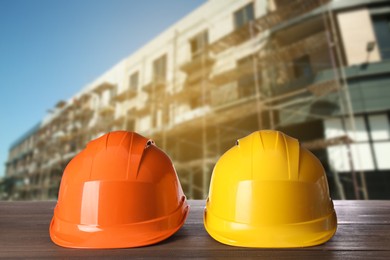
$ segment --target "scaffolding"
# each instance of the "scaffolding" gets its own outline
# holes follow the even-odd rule
[[[293,0],[282,6],[270,6],[268,13],[249,22],[213,42],[208,42],[208,37],[204,36],[197,43],[200,47],[184,64],[177,64],[177,49],[181,46],[178,39],[187,32],[175,31],[173,42],[173,78],[169,81],[163,77],[154,77],[148,82],[142,82],[141,91],[130,87],[116,93],[117,85],[109,82],[103,82],[90,91],[73,100],[72,104],[62,103],[55,107],[59,114],[37,132],[36,146],[32,160],[36,165],[28,174],[29,183],[23,186],[23,196],[28,198],[45,199],[55,197],[63,169],[72,157],[84,147],[89,140],[103,133],[117,129],[136,130],[136,121],[146,116],[150,117],[150,128],[139,132],[153,139],[172,158],[185,192],[189,198],[203,198],[207,196],[212,169],[221,154],[233,145],[236,139],[260,129],[284,129],[289,125],[339,116],[351,129],[355,129],[354,117],[349,97],[348,86],[342,70],[343,63],[332,12],[328,5],[329,0]],[[323,136],[313,140],[304,140],[303,146],[311,150],[325,149],[333,145],[344,144],[348,146],[350,160],[350,145],[353,141],[347,135],[326,141]],[[351,162],[351,175],[356,198],[369,198],[363,172],[356,173]],[[246,42],[251,42],[249,54],[239,60],[229,51],[233,48],[239,48]],[[140,97],[142,91],[148,98],[142,106],[133,105],[129,108],[122,104]],[[346,197],[337,171],[332,171],[341,199]],[[312,69],[307,67],[305,57],[315,58],[320,61]],[[234,60],[235,65],[228,68],[218,60]],[[127,109],[119,116],[115,117],[116,108],[123,105]],[[104,103],[103,95],[106,91],[110,93],[109,101]],[[180,73],[186,75],[184,81],[177,80]],[[188,106],[186,112],[179,112],[183,106]]]
[[[313,33],[294,42],[280,46],[274,39],[273,35],[267,37],[269,43],[263,48],[259,50],[254,46],[255,52],[250,55],[250,61],[242,66],[229,69],[212,76],[213,67],[215,66],[214,58],[229,49],[239,45],[246,41],[260,42],[258,35],[267,30],[276,27],[283,28],[283,23],[299,16],[303,16],[317,8],[325,6],[329,1],[313,1],[292,1],[287,5],[246,24],[207,46],[199,57],[183,65],[181,69],[187,73],[186,86],[181,93],[177,93],[174,98],[186,102],[201,95],[202,107],[208,110],[200,117],[201,123],[197,123],[195,118],[186,126],[181,126],[182,132],[187,127],[188,131],[196,125],[201,133],[200,143],[202,151],[199,157],[186,162],[175,162],[180,173],[186,172],[183,183],[188,184],[187,192],[191,198],[195,191],[201,191],[202,197],[206,197],[211,170],[217,159],[221,154],[222,132],[225,139],[237,138],[237,134],[247,134],[250,127],[241,133],[242,128],[236,126],[231,122],[241,122],[250,119],[251,113],[256,115],[257,123],[257,129],[269,128],[278,129],[289,123],[298,116],[303,117],[324,119],[333,115],[302,110],[314,104],[332,104],[328,98],[333,94],[339,95],[340,115],[354,128],[354,118],[349,99],[348,86],[341,72],[343,64],[341,59],[335,60],[334,56],[339,55],[340,49],[335,28],[329,27],[328,23],[332,23],[333,14],[329,12],[330,8],[321,10],[324,14],[322,18],[322,31]],[[276,78],[270,76],[270,81],[265,83],[259,83],[259,71],[272,74],[272,70],[286,71],[293,61],[303,56],[325,51],[329,53],[330,60],[328,68],[322,66],[321,70],[327,69],[333,72],[333,78],[322,79],[320,73],[312,77],[307,78],[297,84],[288,84],[292,77],[275,77],[282,82],[270,82]],[[255,89],[243,97],[237,97],[237,88],[231,87],[225,95],[230,102],[224,102],[218,106],[213,106],[209,93],[248,75],[254,79],[249,86]],[[363,198],[368,199],[368,195],[363,171],[359,174],[360,182],[357,181],[355,171],[351,162],[353,186],[358,200],[362,191]],[[335,142],[331,140],[316,141],[316,146],[309,146],[312,150],[319,149],[319,142],[322,149],[341,142],[348,145],[348,153],[351,161],[350,138],[342,137]],[[341,198],[345,198],[345,193],[337,172],[333,171],[337,188]],[[274,117],[275,111],[282,111],[290,113],[289,117],[276,123]],[[268,122],[264,124],[264,114],[268,114]],[[194,181],[200,174],[202,182]],[[262,85],[266,84],[273,85],[268,87],[268,91]],[[213,122],[210,127],[205,122]],[[195,86],[195,90],[190,89]]]

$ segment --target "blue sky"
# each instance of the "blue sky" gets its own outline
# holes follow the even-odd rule
[[[0,177],[4,174],[4,167],[10,144],[41,120],[47,110],[52,108],[59,100],[68,98],[125,57],[129,55],[180,19],[205,2],[207,0],[146,0],[142,1],[128,0],[0,0],[0,88],[1,92],[0,115]]]

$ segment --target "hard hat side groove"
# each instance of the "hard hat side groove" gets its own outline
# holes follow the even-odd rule
[[[128,155],[127,161],[126,174],[126,179],[129,179],[129,175],[131,172],[131,161],[132,153],[130,152]],[[133,142],[134,134],[131,134],[128,150],[131,151],[131,150]]]
[[[110,132],[106,135],[105,136],[105,149],[107,152],[108,147],[108,143],[110,134]]]
[[[277,149],[279,141],[279,137],[280,133],[279,131],[276,131],[276,135],[274,149],[275,151]],[[271,131],[270,133],[272,133]]]
[[[291,166],[290,159],[289,149],[287,143],[286,138],[283,134],[282,139],[283,137],[283,142],[285,147],[286,159],[287,164],[288,178],[289,179],[291,180],[292,178]],[[279,133],[278,131],[277,138],[279,137]]]
[[[264,144],[262,136],[260,132],[260,130],[258,133],[260,146],[263,151],[264,149]]]

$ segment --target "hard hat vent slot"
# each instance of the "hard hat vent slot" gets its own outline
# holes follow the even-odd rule
[[[239,146],[239,140],[236,140],[236,146]]]

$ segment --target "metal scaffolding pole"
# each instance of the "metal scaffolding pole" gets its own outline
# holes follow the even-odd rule
[[[348,129],[345,124],[346,123],[345,116],[347,116],[349,128],[354,135],[356,135],[356,125],[353,110],[349,89],[349,85],[347,79],[344,68],[340,45],[340,41],[338,37],[336,26],[333,13],[329,5],[327,5],[323,17],[325,26],[331,35],[328,35],[329,47],[332,63],[337,80],[340,84],[339,89],[339,102],[341,109],[342,119],[342,123],[345,133]],[[361,187],[360,187],[357,179],[355,167],[352,155],[352,146],[348,143],[347,145],[349,165],[350,165],[353,185],[356,199],[360,199],[360,193],[361,191],[364,199],[369,199],[364,172],[359,169],[359,175],[361,183]],[[357,149],[356,152],[359,157],[359,152]]]

